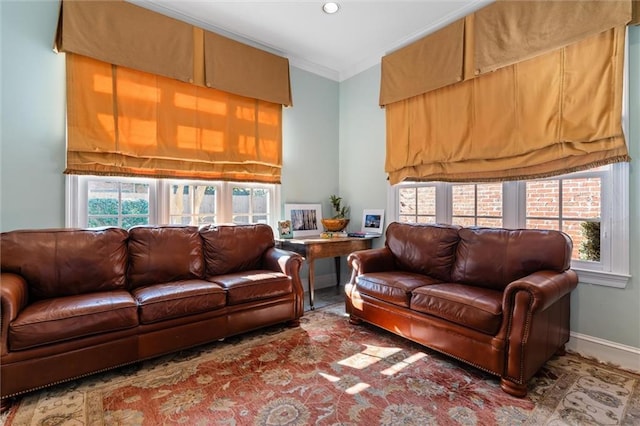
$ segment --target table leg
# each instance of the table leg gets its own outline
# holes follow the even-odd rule
[[[314,267],[314,261],[310,258],[308,261],[308,279],[309,291],[310,309],[313,310],[315,309],[314,304],[314,282],[315,278]]]
[[[339,287],[340,283],[340,258],[339,256],[335,256],[334,259],[336,275],[336,286]]]

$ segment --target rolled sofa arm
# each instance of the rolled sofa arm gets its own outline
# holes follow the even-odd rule
[[[300,255],[294,252],[289,251],[277,248],[270,248],[264,253],[263,262],[265,269],[281,272],[289,276],[299,276],[299,272],[302,266],[304,258]]]
[[[272,247],[263,253],[263,266],[265,269],[283,273],[291,278],[296,299],[296,317],[298,318],[304,315],[304,291],[300,276],[300,272],[304,259],[302,256],[294,252]]]
[[[564,353],[564,345],[569,340],[570,304],[570,292],[576,288],[578,281],[576,271],[568,270],[561,272],[545,270],[536,272],[511,283],[506,287],[503,298],[503,310],[504,318],[502,326],[496,338],[495,344],[505,345],[506,361],[501,380],[502,389],[514,396],[524,396],[527,392],[527,382],[541,367],[549,359],[556,353]]]
[[[532,296],[531,309],[533,313],[545,310],[577,287],[578,279],[576,272],[572,270],[567,270],[563,272],[551,271],[538,271],[511,283],[506,288],[503,297],[503,308],[505,312],[509,312],[516,293],[520,291],[526,291]]]
[[[9,324],[16,319],[19,313],[28,304],[28,291],[27,284],[23,277],[12,273],[0,273],[0,306],[1,312],[0,327],[0,350],[2,355],[8,354],[8,334]]]
[[[379,248],[356,251],[350,254],[347,259],[348,264],[352,269],[355,275],[359,275],[367,273],[375,272],[390,271],[395,269],[395,265],[394,256],[388,248],[385,247]]]

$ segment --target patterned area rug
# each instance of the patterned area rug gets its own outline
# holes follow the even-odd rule
[[[640,425],[640,376],[592,362],[571,354],[551,360],[532,381],[529,395],[522,399],[511,397],[500,390],[497,378],[374,327],[349,325],[342,304],[306,313],[299,328],[275,327],[90,377],[29,394],[16,403],[1,419],[5,425],[322,425],[513,425],[517,424],[556,425],[613,424]]]

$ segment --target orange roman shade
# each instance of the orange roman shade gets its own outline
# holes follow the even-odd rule
[[[466,81],[386,105],[387,155],[385,169],[392,185],[405,180],[424,181],[477,181],[529,179],[570,172],[609,163],[629,160],[621,124],[622,88],[625,27],[618,27],[565,47]]]
[[[566,1],[539,1],[498,1],[483,8],[474,14],[475,26],[475,66],[478,73],[491,72],[501,67],[526,60],[546,52],[557,49],[614,27],[626,25],[631,19],[631,4],[630,0]]]
[[[282,164],[282,105],[240,96],[114,65],[79,55],[68,53],[67,58],[67,119],[68,137],[66,174],[79,174],[139,176],[159,178],[179,178],[279,183]]]
[[[451,84],[461,81],[463,77],[464,33],[465,29],[464,20],[459,20],[444,28],[405,47],[383,57],[381,64],[382,77],[380,91],[380,105],[386,105]]]
[[[62,1],[55,43],[55,48],[61,52],[70,52],[94,58],[107,63],[123,66],[186,82],[193,82],[194,46],[192,26],[188,24],[123,1],[88,1]]]
[[[288,59],[206,31],[186,23],[121,0],[64,0],[61,4],[55,47],[58,51],[74,53],[112,64],[213,88],[239,95],[288,106],[292,105],[290,87],[289,64]]]
[[[205,78],[207,87],[211,87],[237,94],[277,103],[287,106],[292,105],[290,90],[289,63],[287,59],[241,43],[214,33],[205,31],[204,35],[205,69]]]
[[[631,0],[569,0],[565,1],[541,0],[526,1],[499,0],[407,46],[382,57],[381,72],[380,97],[379,103],[383,106],[447,86],[502,67],[523,61],[570,44],[612,28],[638,22],[638,0],[633,0],[633,13]]]

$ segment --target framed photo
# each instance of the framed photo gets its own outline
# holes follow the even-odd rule
[[[290,220],[293,237],[314,236],[319,235],[322,231],[321,221],[322,217],[322,209],[321,204],[285,204],[285,220]]]
[[[285,239],[289,239],[293,237],[293,235],[291,225],[291,221],[289,220],[280,220],[282,221],[278,221],[278,225],[279,237]]]
[[[384,210],[380,209],[364,209],[363,212],[362,225],[361,232],[368,234],[377,234],[381,235],[383,233],[384,221]]]

